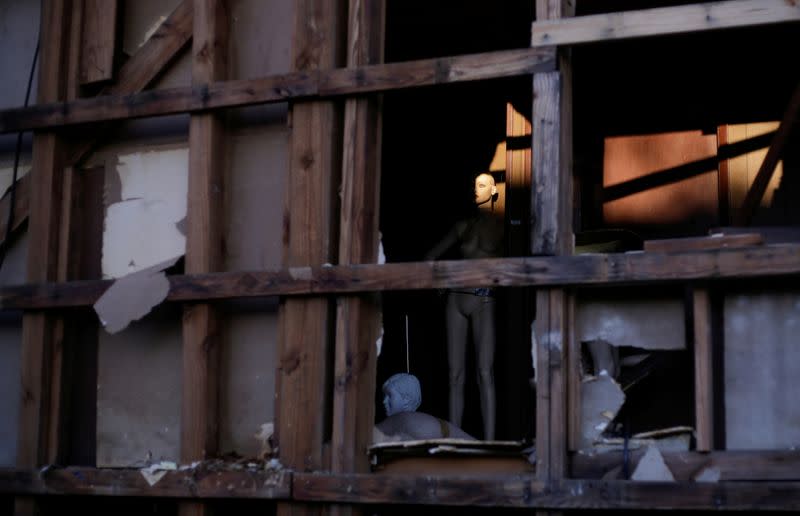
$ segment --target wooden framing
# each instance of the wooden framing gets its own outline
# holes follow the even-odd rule
[[[38,106],[0,111],[0,133],[34,129],[34,162],[28,186],[31,242],[27,285],[0,288],[0,309],[23,309],[22,402],[18,468],[0,471],[0,492],[18,496],[18,513],[34,511],[29,495],[89,495],[179,498],[183,514],[206,512],[202,501],[219,498],[252,498],[277,501],[279,514],[317,512],[321,504],[334,504],[334,512],[353,512],[355,504],[399,504],[519,507],[539,509],[800,509],[799,458],[795,452],[714,452],[711,310],[710,290],[715,283],[745,278],[800,275],[800,245],[777,245],[719,249],[647,250],[643,253],[573,256],[572,214],[571,67],[568,49],[554,46],[800,20],[798,5],[782,0],[741,0],[569,19],[574,1],[538,0],[531,48],[380,65],[384,3],[361,0],[296,0],[292,73],[250,80],[224,80],[227,21],[224,0],[184,0],[151,40],[118,73],[119,81],[91,99],[74,99],[78,87],[64,80],[77,74],[76,27],[90,22],[79,6],[98,2],[44,1],[42,59]],[[137,470],[40,467],[61,457],[63,435],[58,424],[63,407],[62,346],[67,334],[57,309],[91,306],[111,282],[75,280],[75,192],[82,188],[70,163],[81,162],[92,148],[92,137],[68,150],[54,129],[61,127],[190,112],[190,173],[186,274],[170,277],[169,301],[185,303],[181,461],[204,461],[192,470],[169,472],[159,484],[148,486]],[[365,451],[372,430],[377,309],[370,293],[386,290],[505,286],[537,288],[537,471],[533,475],[492,476],[475,473],[418,476],[369,474]],[[377,223],[380,176],[380,92],[533,74],[532,257],[377,265]],[[574,287],[638,285],[683,282],[693,285],[697,450],[705,453],[664,453],[665,460],[679,471],[677,484],[597,480],[612,472],[620,460],[613,452],[597,459],[570,455],[578,422],[578,345],[573,337]],[[289,176],[286,196],[283,270],[222,272],[221,214],[225,144],[218,109],[292,100]],[[215,300],[280,295],[280,342],[277,377],[277,440],[282,468],[233,471],[209,460],[216,450],[216,354],[219,349]],[[142,92],[192,38],[193,42],[193,87]],[[763,167],[767,176],[796,116],[797,92]],[[720,470],[720,484],[694,482],[710,466]],[[348,40],[343,40],[346,13]]]
[[[117,39],[119,0],[83,0],[83,27],[81,33],[80,66],[80,84],[86,84],[107,81],[113,79],[115,56],[117,49]]]
[[[532,39],[534,47],[544,46],[567,45],[641,37],[663,36],[673,34],[800,21],[800,7],[795,2],[783,0],[730,0],[672,7],[657,8],[598,15],[582,16],[571,19],[557,19],[537,20],[532,27]]]

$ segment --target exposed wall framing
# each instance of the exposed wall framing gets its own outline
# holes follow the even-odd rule
[[[382,65],[385,1],[295,0],[292,72],[258,79],[227,80],[228,1],[184,0],[143,47],[116,72],[116,80],[93,98],[77,98],[79,80],[92,84],[113,78],[117,2],[44,0],[38,104],[32,107],[0,111],[0,133],[34,130],[32,174],[19,182],[15,228],[28,215],[30,240],[27,285],[0,288],[0,310],[23,309],[22,398],[17,468],[0,470],[0,493],[15,496],[18,514],[35,513],[37,497],[56,495],[128,496],[179,499],[182,514],[206,514],[210,499],[261,499],[276,502],[279,514],[311,514],[330,504],[334,512],[356,513],[360,504],[403,504],[570,509],[800,509],[800,458],[796,451],[717,451],[714,423],[713,314],[716,288],[744,278],[787,277],[800,275],[800,245],[792,244],[730,247],[683,241],[637,254],[574,255],[571,44],[800,21],[800,8],[794,2],[739,0],[574,18],[574,1],[537,0],[531,48]],[[84,161],[111,121],[190,113],[186,274],[171,276],[167,301],[184,303],[181,462],[206,461],[217,454],[219,318],[216,300],[280,295],[280,345],[277,366],[276,442],[282,469],[235,470],[217,462],[169,473],[156,485],[147,485],[137,470],[42,466],[79,460],[80,452],[65,449],[69,429],[62,423],[70,363],[89,353],[68,354],[64,345],[78,329],[64,322],[63,309],[91,306],[111,282],[83,279],[98,260],[85,241],[100,230],[79,213],[80,202],[101,197],[93,177],[79,177],[72,166]],[[536,287],[537,382],[536,473],[528,475],[493,476],[471,471],[461,475],[370,475],[366,451],[371,439],[379,310],[373,293],[390,290],[502,286]],[[532,74],[531,257],[377,265],[380,164],[381,92]],[[584,457],[573,453],[577,442],[580,348],[574,336],[575,287],[668,284],[691,287],[695,378],[696,451],[663,454],[676,473],[676,483],[641,483],[602,479],[622,458],[611,455]],[[222,108],[291,101],[291,152],[284,218],[284,269],[223,272],[222,202],[227,151]],[[796,90],[745,207],[745,218],[760,198],[797,117],[800,89]],[[192,38],[192,87],[144,91],[187,45]],[[68,147],[57,129],[87,124],[79,140]],[[702,471],[713,467],[720,483],[695,482]],[[101,28],[92,39],[76,32],[80,26]]]

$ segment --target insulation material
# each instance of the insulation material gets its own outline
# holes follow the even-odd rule
[[[590,448],[600,436],[617,414],[625,400],[625,396],[617,382],[605,372],[597,376],[588,377],[581,382],[581,448]]]
[[[639,462],[631,477],[632,480],[637,481],[670,482],[674,482],[675,478],[665,462],[662,455],[656,446],[650,446]]]
[[[724,359],[725,431],[727,450],[761,450],[794,448],[800,444],[800,405],[797,401],[797,380],[800,374],[800,291],[784,291],[771,294],[753,293],[726,296],[724,310],[724,334],[725,350]]]
[[[140,271],[185,253],[186,239],[178,226],[186,216],[188,181],[188,148],[119,155],[116,170],[110,170],[106,188],[106,213],[103,236],[102,272],[104,278],[119,278],[136,271]]]
[[[140,319],[150,312],[152,308],[163,301],[169,292],[169,283],[163,271],[176,263],[178,256],[154,266],[125,276],[114,282],[93,305],[102,325],[108,333],[115,333],[124,329],[133,321]]]
[[[579,298],[577,309],[577,336],[580,342],[603,340],[615,346],[627,346],[655,350],[676,350],[685,348],[685,325],[683,300],[669,298],[645,299],[611,298],[607,300],[594,298],[590,300]]]

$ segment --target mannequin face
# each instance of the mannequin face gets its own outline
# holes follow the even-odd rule
[[[475,202],[478,206],[491,200],[492,198],[497,192],[494,179],[489,174],[481,174],[475,178],[475,186],[474,190],[475,196]]]
[[[405,399],[395,385],[391,385],[383,388],[384,396],[383,403],[387,417],[397,413],[405,411],[405,407],[406,403]]]

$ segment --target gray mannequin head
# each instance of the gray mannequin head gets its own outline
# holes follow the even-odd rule
[[[392,376],[384,382],[382,389],[384,393],[384,397],[383,402],[387,417],[402,412],[413,412],[421,405],[421,389],[419,381],[414,375],[403,373],[399,373]]]

